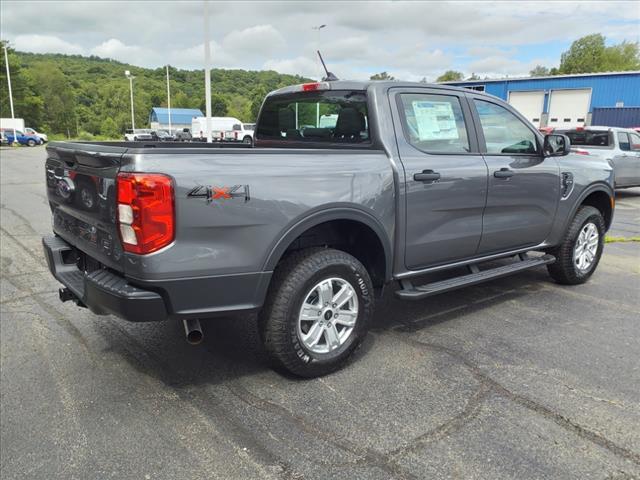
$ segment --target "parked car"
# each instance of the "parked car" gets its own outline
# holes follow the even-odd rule
[[[154,141],[173,141],[175,140],[174,136],[170,134],[167,130],[158,130],[150,132]]]
[[[602,157],[612,163],[615,174],[615,188],[619,189],[640,186],[640,134],[632,129],[616,127],[607,127],[591,126],[587,127],[561,131],[570,138],[572,150],[579,154]]]
[[[17,143],[22,145],[26,145],[31,147],[43,144],[42,140],[37,136],[25,133],[19,130],[15,130],[15,134],[17,138]],[[9,144],[11,144],[15,141],[14,134],[14,129],[3,129],[4,134],[7,139]]]
[[[0,130],[0,145],[8,145],[9,143],[7,138],[5,135],[3,130]]]
[[[332,81],[286,87],[269,94],[262,105],[252,150],[233,144],[168,144],[162,150],[141,144],[121,146],[93,142],[49,144],[46,159],[48,205],[52,210],[54,235],[42,239],[50,272],[63,284],[59,299],[74,301],[97,314],[114,314],[131,321],[182,320],[189,342],[203,339],[199,320],[257,311],[260,336],[272,361],[299,376],[314,377],[342,367],[367,334],[376,300],[390,281],[399,284],[395,294],[401,300],[415,300],[546,265],[552,278],[561,284],[584,284],[596,270],[614,211],[613,168],[604,158],[595,157],[588,162],[570,149],[568,136],[540,134],[526,118],[497,97],[467,89],[421,83]],[[77,171],[116,183],[115,193],[90,211],[75,201],[69,172]],[[329,108],[338,115],[335,125],[299,131],[296,112],[305,114],[307,126],[318,110]],[[486,129],[492,129],[491,141],[485,140]],[[117,212],[109,223],[107,211]]]
[[[184,128],[176,131],[174,135],[175,136],[175,140],[181,142],[189,142],[192,140],[192,136],[191,132],[189,128]]]
[[[253,145],[253,140],[254,134],[255,124],[248,124],[241,123],[237,124],[234,124],[232,128],[233,137],[229,140],[238,141],[249,145]]]
[[[151,130],[147,129],[126,129],[125,132],[125,141],[149,141],[153,140],[152,133],[151,135]]]
[[[43,144],[48,142],[48,136],[45,134],[40,133],[35,130],[35,129],[27,127],[24,130],[25,133],[36,136],[41,139],[41,140]]]

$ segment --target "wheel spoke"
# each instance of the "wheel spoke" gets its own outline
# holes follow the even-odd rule
[[[323,305],[331,304],[330,303],[332,300],[332,284],[331,280],[325,280],[319,287],[320,299]]]
[[[324,333],[324,329],[318,320],[311,327],[306,335],[303,336],[303,340],[308,346],[312,347],[318,344]]]
[[[340,341],[336,326],[332,324],[329,324],[325,331],[328,346],[332,349],[336,348],[340,345]]]
[[[344,284],[341,288],[336,295],[333,296],[332,302],[335,308],[339,309],[353,296],[353,290],[348,284]]]
[[[338,317],[335,318],[335,323],[338,324],[343,325],[347,327],[354,327],[357,319],[357,313],[343,310],[344,311],[340,311]]]
[[[302,309],[300,319],[304,321],[317,321],[321,313],[321,309],[309,304],[305,304]]]

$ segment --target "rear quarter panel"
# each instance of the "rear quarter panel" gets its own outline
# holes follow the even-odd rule
[[[176,236],[174,243],[162,250],[146,256],[126,255],[125,270],[128,276],[145,280],[154,280],[254,272],[262,271],[271,252],[288,230],[312,213],[337,207],[357,209],[375,218],[387,235],[392,246],[395,223],[395,199],[392,169],[385,153],[381,150],[351,150],[232,149],[213,152],[147,153],[125,157],[121,171],[159,172],[170,175],[175,180]],[[215,189],[227,189],[240,185],[239,191],[250,193],[225,199],[223,194],[215,198]],[[214,188],[214,198],[188,196],[198,186]]]

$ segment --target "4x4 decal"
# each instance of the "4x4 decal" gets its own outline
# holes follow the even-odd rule
[[[228,186],[210,186],[198,185],[190,190],[187,195],[189,197],[196,197],[205,198],[209,204],[210,203],[215,200],[225,200],[235,198],[243,198],[246,203],[250,200],[250,190],[249,185],[235,185],[227,187]]]

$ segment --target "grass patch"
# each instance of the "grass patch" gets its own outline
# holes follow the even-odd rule
[[[606,236],[605,239],[605,243],[610,243],[629,242],[640,242],[640,236],[628,237],[624,237]]]

